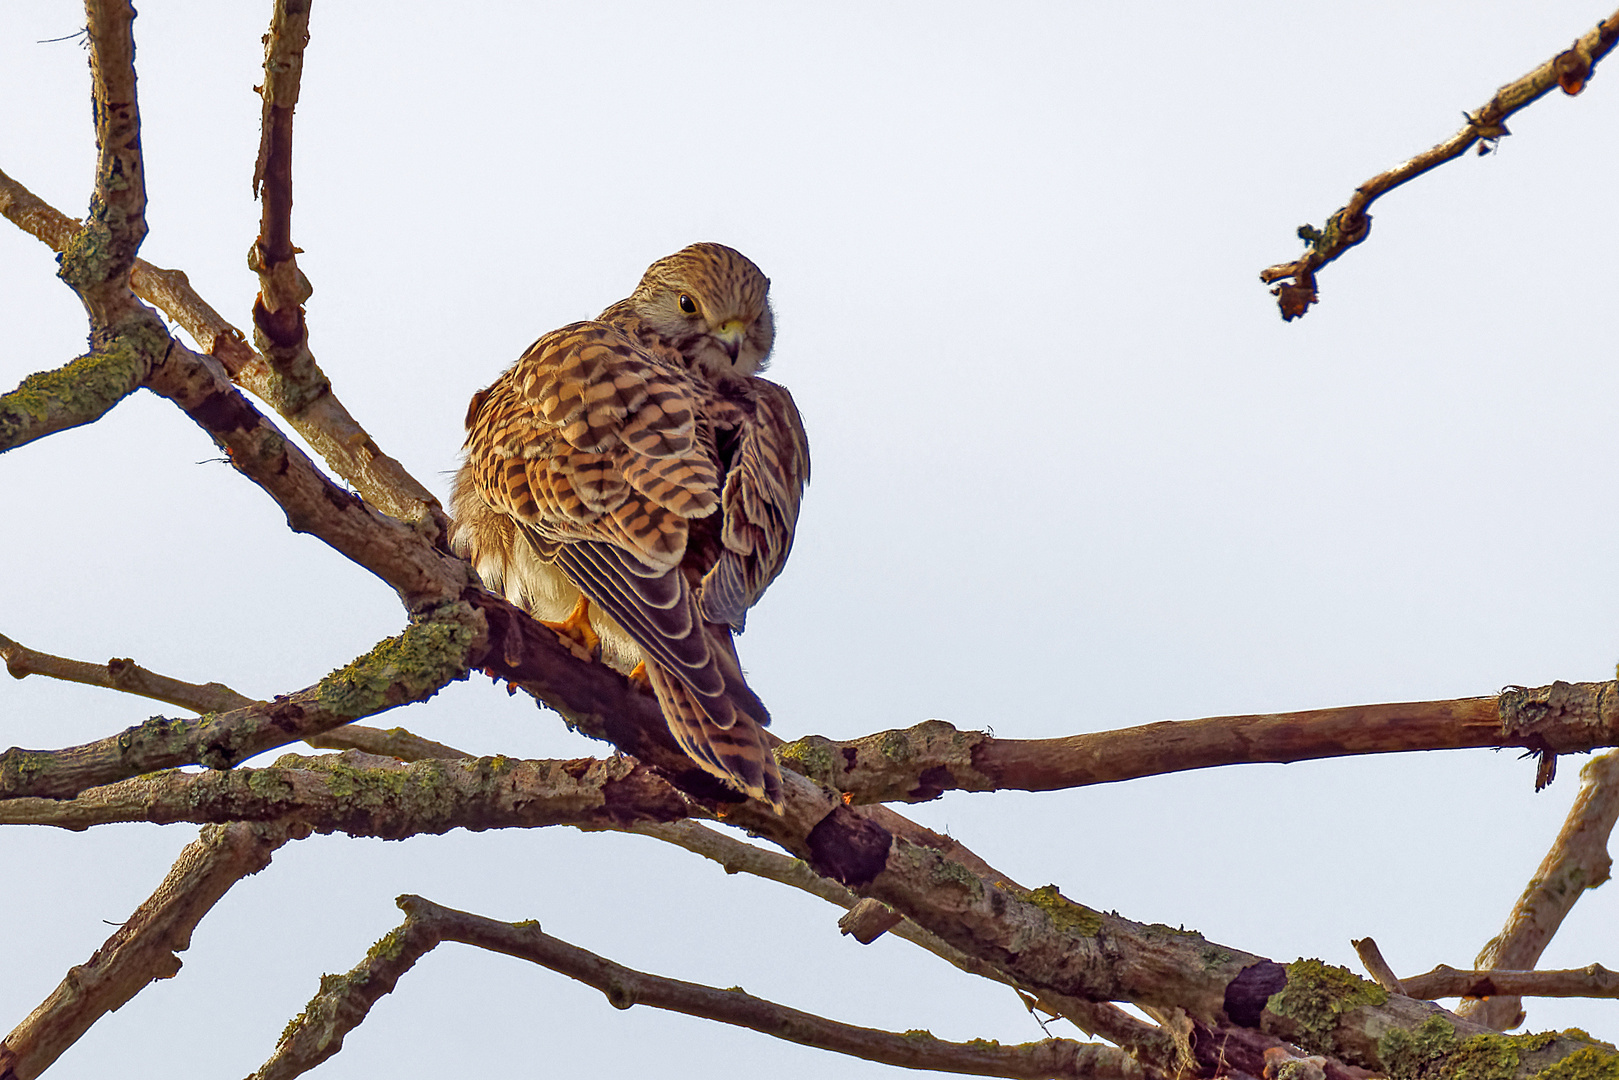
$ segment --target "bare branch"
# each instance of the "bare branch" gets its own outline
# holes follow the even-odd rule
[[[191,684],[154,673],[138,665],[131,659],[113,659],[102,665],[63,658],[32,650],[0,634],[0,655],[13,678],[22,679],[33,674],[89,685],[114,689],[186,708],[201,713],[233,710],[253,704],[252,700],[219,683]]]
[[[329,383],[310,354],[303,306],[313,289],[298,267],[291,235],[293,121],[303,66],[303,54],[309,38],[310,0],[276,0],[265,44],[265,82],[260,89],[264,103],[259,154],[253,180],[254,192],[262,201],[261,228],[249,262],[260,278],[260,292],[254,306],[255,343],[287,385],[284,392],[293,414],[329,391]]]
[[[435,759],[457,760],[475,758],[473,754],[414,734],[404,728],[378,729],[355,724],[349,724],[303,740],[309,746],[320,749],[344,750],[357,750],[368,754],[391,757],[407,762]]]
[[[1619,815],[1619,752],[1611,752],[1590,760],[1581,771],[1582,786],[1556,839],[1509,916],[1504,930],[1481,950],[1476,962],[1480,969],[1531,970],[1584,890],[1602,885],[1610,877],[1609,839]],[[1497,996],[1463,1004],[1458,1013],[1498,1030],[1516,1026],[1523,1019],[1519,1001],[1506,990]]]
[[[1351,941],[1352,946],[1356,951],[1362,962],[1377,984],[1392,993],[1410,996],[1427,996],[1425,995],[1412,995],[1402,984],[1382,955],[1374,939],[1368,937]]]
[[[1596,64],[1619,42],[1619,12],[1614,12],[1567,49],[1519,79],[1500,88],[1486,105],[1467,115],[1465,127],[1444,142],[1376,176],[1359,187],[1346,206],[1331,215],[1322,231],[1303,226],[1298,233],[1311,247],[1304,257],[1265,269],[1259,276],[1266,285],[1291,277],[1294,282],[1273,288],[1285,321],[1302,316],[1317,299],[1315,273],[1367,237],[1371,222],[1367,209],[1378,197],[1458,156],[1481,141],[1480,153],[1486,153],[1497,140],[1510,134],[1505,125],[1506,119],[1558,86],[1570,95],[1578,94],[1591,77]]]
[[[29,751],[14,747],[0,755],[0,799],[31,796],[55,799],[71,798],[86,789],[144,773],[195,763],[223,770],[259,753],[404,704],[427,699],[450,682],[466,676],[468,655],[478,647],[479,621],[464,605],[452,605],[379,645],[369,653],[310,687],[293,695],[190,721],[155,718],[115,736],[56,751]]]
[[[1263,762],[1285,763],[1337,756],[1475,747],[1524,747],[1541,753],[1578,752],[1619,743],[1619,684],[1611,683],[1557,683],[1536,690],[1514,689],[1495,697],[1361,706],[1161,722],[1106,732],[1037,740],[997,739],[980,732],[963,732],[938,719],[841,743],[813,735],[779,747],[781,763],[847,795],[851,803],[930,800],[947,790],[1055,790],[1217,766]]]
[[[505,923],[442,907],[417,896],[399,898],[408,920],[425,923],[440,940],[456,941],[534,962],[602,991],[614,1008],[625,1009],[641,1004],[745,1027],[781,1039],[896,1066],[976,1075],[1037,1078],[1052,1077],[1133,1078],[1147,1074],[1129,1055],[1115,1048],[1060,1039],[1006,1047],[994,1042],[948,1043],[922,1031],[897,1034],[844,1024],[749,995],[739,988],[722,990],[633,970],[543,933],[537,923]]]
[[[1619,998],[1619,974],[1604,968],[1598,963],[1582,969],[1535,971],[1484,970],[1460,971],[1441,964],[1429,972],[1402,980],[1409,996],[1426,999],[1461,997],[1516,1001],[1521,997],[1558,997]]]
[[[104,1014],[119,1008],[152,981],[173,977],[182,966],[177,954],[188,949],[192,931],[208,911],[237,881],[266,867],[277,847],[304,834],[296,826],[239,824],[205,827],[198,839],[186,847],[161,885],[85,964],[74,967],[53,993],[0,1044],[0,1076],[22,1080],[36,1078]]]
[[[354,562],[376,574],[395,589],[411,612],[455,599],[473,581],[469,569],[411,527],[376,512],[359,499],[337,487],[230,383],[223,370],[212,360],[172,342],[162,362],[153,369],[146,385],[174,402],[226,449],[233,466],[271,495],[285,511],[293,531],[312,533]]]
[[[82,228],[83,223],[54,209],[4,172],[0,170],[0,214],[57,252],[63,251]]]
[[[805,862],[750,844],[691,820],[631,825],[627,831],[659,839],[705,857],[721,865],[727,873],[743,872],[795,887],[847,910],[862,902],[857,893],[812,871]],[[1140,1054],[1146,1060],[1166,1062],[1174,1060],[1174,1048],[1165,1033],[1107,1002],[1094,1002],[1046,992],[1020,991],[1030,994],[1050,1015],[1066,1017],[1087,1034],[1097,1035]],[[889,932],[942,958],[964,972],[1019,989],[1014,981],[993,965],[965,953],[904,917]]]

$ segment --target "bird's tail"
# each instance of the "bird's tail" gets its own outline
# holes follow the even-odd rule
[[[736,688],[728,685],[726,694],[701,697],[657,663],[647,662],[646,670],[671,733],[681,748],[703,770],[723,780],[749,796],[766,801],[779,815],[785,811],[779,768],[761,723],[752,713],[758,712],[766,724],[769,716],[736,671]],[[727,671],[727,684],[733,682]]]

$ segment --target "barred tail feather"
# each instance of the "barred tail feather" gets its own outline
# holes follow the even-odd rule
[[[785,812],[780,771],[764,731],[748,713],[737,707],[727,695],[700,700],[686,684],[654,663],[647,663],[646,670],[670,730],[678,745],[698,766],[751,797],[767,802],[778,814]],[[711,716],[712,711],[724,712],[723,722]]]

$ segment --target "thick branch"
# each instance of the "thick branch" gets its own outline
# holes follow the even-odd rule
[[[1367,237],[1371,222],[1367,209],[1378,197],[1458,156],[1482,140],[1481,154],[1499,139],[1510,134],[1505,125],[1506,119],[1560,85],[1566,94],[1577,95],[1591,77],[1596,64],[1619,42],[1619,12],[1615,12],[1565,50],[1518,80],[1501,87],[1484,107],[1467,115],[1467,124],[1448,140],[1376,176],[1359,187],[1347,205],[1332,215],[1322,231],[1305,226],[1298,231],[1311,247],[1300,259],[1266,268],[1259,277],[1268,284],[1292,277],[1293,282],[1274,288],[1284,320],[1302,316],[1317,299],[1315,272]]]
[[[943,940],[1002,971],[1012,983],[1041,995],[1127,1000],[1185,1017],[1197,1061],[1260,1074],[1265,1052],[1284,1040],[1335,1059],[1327,1075],[1351,1078],[1357,1068],[1384,1071],[1412,1046],[1388,1037],[1394,1030],[1423,1033],[1440,1023],[1459,1052],[1488,1030],[1311,960],[1284,966],[1207,941],[1195,933],[1139,924],[1068,901],[1052,886],[1029,891],[969,869],[964,849],[918,844],[880,825],[880,808],[851,808],[796,774],[788,773],[786,815],[746,804],[731,809],[730,820],[803,854],[813,867],[891,905]],[[425,761],[410,765],[353,753],[312,758],[285,757],[273,768],[190,775],[168,772],[89,791],[68,804],[25,799],[0,803],[0,819],[78,828],[113,820],[289,820],[312,829],[391,838],[463,828],[533,827],[552,824],[625,828],[639,821],[674,821],[699,809],[650,770],[621,756],[602,762]],[[1520,1077],[1572,1053],[1606,1053],[1575,1037],[1539,1038],[1524,1044]]]
[[[1401,980],[1409,996],[1427,999],[1460,997],[1516,1000],[1521,997],[1566,997],[1619,998],[1619,974],[1604,968],[1598,963],[1582,969],[1537,971],[1482,970],[1460,971],[1441,964],[1429,972]]]
[[[1583,891],[1603,884],[1610,876],[1609,838],[1619,817],[1619,753],[1611,752],[1589,761],[1582,770],[1582,786],[1559,834],[1512,911],[1501,934],[1488,942],[1475,961],[1480,968],[1531,970]],[[1507,991],[1499,991],[1503,995],[1465,1004],[1457,1012],[1492,1028],[1505,1029],[1521,1022],[1521,1004]]]
[[[195,763],[225,770],[260,752],[320,734],[355,719],[428,698],[452,681],[466,676],[468,655],[480,646],[481,622],[463,605],[451,605],[396,637],[387,639],[366,655],[297,694],[190,721],[156,717],[119,735],[56,751],[29,751],[14,747],[0,755],[0,799],[32,796],[53,799],[71,798],[86,789],[149,772]]]
[[[939,719],[842,743],[811,735],[779,748],[781,763],[848,795],[850,802],[927,801],[947,790],[1055,790],[1218,766],[1261,762],[1282,763],[1350,755],[1480,747],[1523,747],[1548,756],[1619,744],[1619,683],[1557,683],[1535,690],[1513,689],[1495,697],[1361,706],[1162,722],[1112,731],[1041,740],[996,739],[980,732],[962,732]]]
[[[301,834],[295,826],[236,824],[206,827],[199,838],[185,849],[161,885],[85,964],[73,968],[56,990],[0,1043],[0,1080],[30,1080],[41,1073],[101,1017],[121,1006],[152,981],[173,977],[182,966],[177,954],[188,949],[192,931],[205,914],[237,881],[266,867],[278,847]]]
[[[179,822],[292,821],[317,832],[392,839],[464,829],[527,828],[568,825],[590,828],[623,828],[638,821],[675,821],[693,808],[657,774],[628,758],[528,761],[496,757],[453,761],[437,758],[408,763],[355,751],[334,755],[284,755],[269,767],[193,773],[167,770],[83,791],[71,800],[17,798],[0,801],[0,824],[36,824],[78,830],[106,823],[138,821],[166,824]]]
[[[94,422],[140,386],[148,368],[140,354],[112,345],[102,350],[84,354],[60,368],[28,375],[16,389],[0,396],[0,453],[60,431]]]

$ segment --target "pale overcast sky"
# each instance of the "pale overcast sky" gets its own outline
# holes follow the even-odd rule
[[[848,737],[937,717],[1010,737],[1056,736],[1173,718],[1489,694],[1506,685],[1611,678],[1619,655],[1613,312],[1619,68],[1603,67],[1581,98],[1554,94],[1513,120],[1498,154],[1458,161],[1381,201],[1369,240],[1323,273],[1320,308],[1285,326],[1256,273],[1299,252],[1298,225],[1320,222],[1371,175],[1445,138],[1500,85],[1546,60],[1607,13],[1603,4],[1539,3],[954,4],[316,4],[297,124],[295,237],[315,293],[307,308],[313,348],[343,400],[387,450],[441,494],[457,461],[465,403],[538,335],[625,296],[648,262],[699,239],[735,245],[771,275],[779,333],[772,375],[794,391],[810,431],[815,471],[791,564],[751,619],[740,652],[782,735]],[[1042,1037],[1013,995],[889,937],[865,949],[835,931],[836,908],[640,838],[555,830],[382,842],[317,837],[282,849],[270,870],[236,887],[198,929],[183,972],[99,1023],[51,1076],[242,1075],[255,1069],[327,972],[348,970],[400,917],[391,900],[404,891],[501,919],[525,919],[630,966],[750,992],[858,1024],[1018,1042]],[[953,795],[909,810],[1023,882],[1281,960],[1314,955],[1358,969],[1349,939],[1373,935],[1400,974],[1472,963],[1534,871],[1579,785],[1577,757],[1537,796],[1532,761],[1481,751],[1226,769],[1054,794]],[[174,406],[143,392],[97,423],[0,456],[0,631],[38,649],[93,660],[125,655],[162,672],[263,697],[307,686],[402,626],[392,591],[285,522]],[[444,945],[409,974],[318,1076],[515,1075],[899,1075],[892,1070],[645,1008],[618,1013],[595,991],[507,958]],[[249,324],[261,43],[270,5],[147,1],[136,23],[153,263],[178,268],[237,326]],[[0,831],[1,1030],[10,1030],[155,887],[194,826]],[[0,5],[0,167],[65,212],[84,212],[93,157],[85,52],[67,36],[83,23],[74,3]],[[84,315],[43,245],[0,222],[0,384],[61,364],[84,348]],[[562,758],[607,752],[480,676],[382,720],[482,753]],[[168,707],[37,678],[0,685],[0,744],[50,749],[107,735]],[[1582,900],[1542,966],[1618,965],[1612,885]],[[1615,1002],[1538,1001],[1528,1023],[1619,1037]]]

